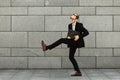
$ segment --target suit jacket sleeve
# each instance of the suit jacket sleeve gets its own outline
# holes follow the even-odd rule
[[[84,37],[88,35],[89,35],[89,33],[87,29],[85,28],[84,27],[82,23],[81,24],[81,31],[80,29],[81,33],[79,36],[83,38]]]

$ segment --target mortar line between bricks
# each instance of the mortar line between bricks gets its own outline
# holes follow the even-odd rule
[[[11,5],[11,9],[13,7],[19,8],[17,7],[34,7],[32,8],[36,7],[40,8],[38,7],[43,8],[47,8],[52,7],[50,8],[54,7],[58,8],[59,7],[67,7],[65,8],[69,7],[67,8],[71,7],[75,8],[76,7],[89,7],[87,8],[92,7],[99,7],[97,6],[12,6]],[[113,7],[111,6],[100,6],[103,7]],[[0,7],[10,7],[10,6],[1,6]],[[119,7],[118,5],[117,7]]]
[[[46,32],[45,30],[46,24],[45,26],[46,16],[44,16],[44,32]]]
[[[39,32],[52,32],[50,33],[55,32],[59,32],[57,33],[64,32],[68,32],[66,31],[13,31],[12,32],[16,32],[20,33],[24,32],[25,33],[30,32],[34,33]],[[113,31],[115,32],[111,31],[88,31],[91,32],[114,32],[112,33],[116,32],[120,32],[120,31]],[[11,32],[11,31],[0,31],[1,32]]]
[[[27,16],[69,16],[72,14],[55,14],[49,15],[37,14],[30,14]],[[113,16],[111,15],[101,15],[89,14],[79,14],[82,16]],[[22,15],[25,16],[26,16],[28,15]],[[21,16],[23,16],[21,15],[19,15]],[[117,16],[116,14],[115,16]],[[14,16],[14,15],[13,14],[13,16]],[[15,16],[16,16],[16,15],[15,14]],[[118,16],[119,16],[119,15],[118,14]]]
[[[97,48],[97,32],[95,32],[95,48]]]
[[[112,16],[112,31],[114,32],[115,31],[114,28],[114,16]]]
[[[86,47],[83,49],[110,49],[115,48],[116,49],[120,49],[120,47],[95,47],[97,48],[93,47]],[[43,49],[40,47],[0,47],[1,48],[24,48],[37,49]],[[62,47],[62,48],[59,47],[54,49],[68,49],[66,47]]]
[[[119,9],[120,6],[79,6],[82,7],[99,7],[103,8],[104,7],[109,7],[107,8],[112,7],[110,8],[118,7]]]
[[[27,16],[29,16],[29,7],[27,7]]]
[[[112,50],[113,58],[115,56],[114,53],[114,48],[112,48]]]
[[[108,7],[109,9],[109,7],[113,8],[117,7],[120,8],[120,6],[113,6],[115,5],[111,6],[77,6],[79,5],[75,6],[12,6],[12,0],[10,6],[0,6],[1,7],[12,7],[10,8],[14,7],[18,8],[19,7],[69,7],[67,8],[72,7],[72,8],[79,7],[99,7],[103,8],[104,7]]]
[[[46,52],[44,50],[43,54],[44,52],[44,57],[46,57]]]
[[[63,5],[56,5],[58,6],[54,5],[47,5],[49,6],[45,5],[45,7],[78,7],[78,3],[77,5],[67,5],[61,6]],[[87,6],[82,6],[85,7]],[[90,6],[89,5],[89,7],[90,7]]]
[[[56,58],[63,57],[70,57],[68,56],[0,56],[1,57],[12,57],[10,58],[17,57],[24,57],[22,58],[30,57],[34,57],[38,58],[43,57],[58,57]],[[75,58],[80,57],[87,57],[92,58],[97,57],[95,56],[75,56]],[[119,57],[120,59],[120,56],[97,56],[98,57],[114,57],[118,58]]]
[[[29,49],[40,49],[39,47],[9,47],[9,48],[8,47],[0,47],[2,49],[2,48],[4,49],[4,48],[8,48],[9,49],[9,48],[13,48],[13,49],[20,49],[21,48],[21,49],[28,49],[29,48]],[[58,48],[61,49],[61,48]],[[42,49],[42,48],[41,49]]]
[[[95,16],[97,16],[97,8],[95,6]]]
[[[61,57],[61,70],[62,68],[62,55]]]
[[[12,32],[12,18],[14,17],[10,16],[10,32]],[[7,32],[8,32],[8,31],[7,30]]]
[[[60,32],[61,36],[60,36],[62,39],[62,32]],[[60,48],[62,48],[62,44],[61,43]]]
[[[27,67],[29,70],[29,57],[27,57]]]
[[[80,57],[80,49],[78,47],[78,57]]]
[[[55,17],[59,16],[64,17],[68,17],[72,14],[69,14],[65,15],[0,15],[1,16],[16,16],[14,17],[19,16],[46,16]],[[101,16],[99,17],[103,16],[102,17],[115,16],[120,16],[120,14],[114,15],[103,15],[105,14],[101,15],[93,15],[95,14],[91,15],[87,14],[89,15],[82,15],[82,13],[80,17],[84,17],[95,16],[96,17]]]
[[[95,16],[120,16],[120,14],[96,14]],[[83,15],[83,16],[86,16],[86,15]],[[90,15],[89,16],[90,16]],[[92,15],[91,15],[92,16]],[[93,16],[94,16],[94,15]]]
[[[12,48],[10,48],[10,55],[12,58]]]
[[[27,32],[27,48],[29,48],[29,32]]]
[[[60,31],[11,31],[14,32],[62,32]],[[114,32],[112,31],[88,31],[91,32]],[[12,32],[10,31],[0,31],[3,32]],[[120,32],[120,31],[113,31],[116,32]],[[64,32],[68,32],[66,31],[61,31]]]
[[[19,32],[19,33],[23,32],[27,33],[28,32],[36,32],[34,33],[39,32],[52,32],[50,33],[55,32],[59,32],[57,33],[64,32],[68,32],[66,31],[11,31],[14,32]],[[112,31],[88,31],[91,32],[97,32],[95,33],[100,32],[114,32]],[[10,31],[0,31],[1,32],[12,32]],[[120,32],[120,31],[113,31],[116,32]]]
[[[97,56],[95,56],[95,68],[97,68]]]
[[[37,48],[42,49],[41,47],[0,47],[1,48],[30,48],[33,49],[31,48],[35,49],[39,49]],[[54,49],[61,49],[60,47],[56,48]],[[65,48],[61,48],[63,49],[67,49]]]
[[[92,48],[94,47],[84,47],[84,49],[111,49],[113,48],[109,48],[99,47],[101,48],[98,47],[94,48],[96,47]]]
[[[62,12],[63,14],[62,9],[63,7],[61,7],[61,16],[63,15]]]

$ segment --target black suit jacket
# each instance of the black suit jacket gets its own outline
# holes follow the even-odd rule
[[[78,22],[76,22],[75,31],[76,31],[80,32],[78,41],[75,42],[77,43],[76,46],[78,48],[85,47],[84,38],[86,36],[89,34],[88,30],[84,28],[83,24]],[[68,30],[72,30],[72,24],[69,24],[68,26]],[[70,47],[69,44],[68,47]]]

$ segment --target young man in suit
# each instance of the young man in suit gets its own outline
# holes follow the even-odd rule
[[[74,57],[74,55],[76,51],[77,48],[80,48],[85,47],[84,40],[83,38],[89,34],[89,33],[83,26],[83,24],[78,22],[79,16],[78,14],[74,14],[70,17],[71,21],[71,22],[68,26],[68,31],[73,30],[74,31],[78,31],[79,33],[80,34],[73,36],[75,37],[71,39],[70,35],[69,37],[68,35],[67,38],[61,38],[55,42],[50,45],[46,45],[44,41],[42,39],[41,43],[43,51],[47,51],[49,49],[50,50],[54,48],[62,43],[67,44],[69,49],[69,58],[71,62],[73,65],[75,72],[74,74],[71,74],[71,76],[82,76],[82,73],[81,73],[77,63]]]

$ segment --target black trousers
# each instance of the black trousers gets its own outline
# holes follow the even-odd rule
[[[62,43],[67,44],[71,45],[70,46],[69,51],[69,58],[73,66],[75,71],[80,72],[78,65],[74,57],[77,47],[76,46],[76,42],[73,40],[65,38],[62,38],[58,40],[50,45],[47,46],[47,49],[52,49],[56,47]]]

